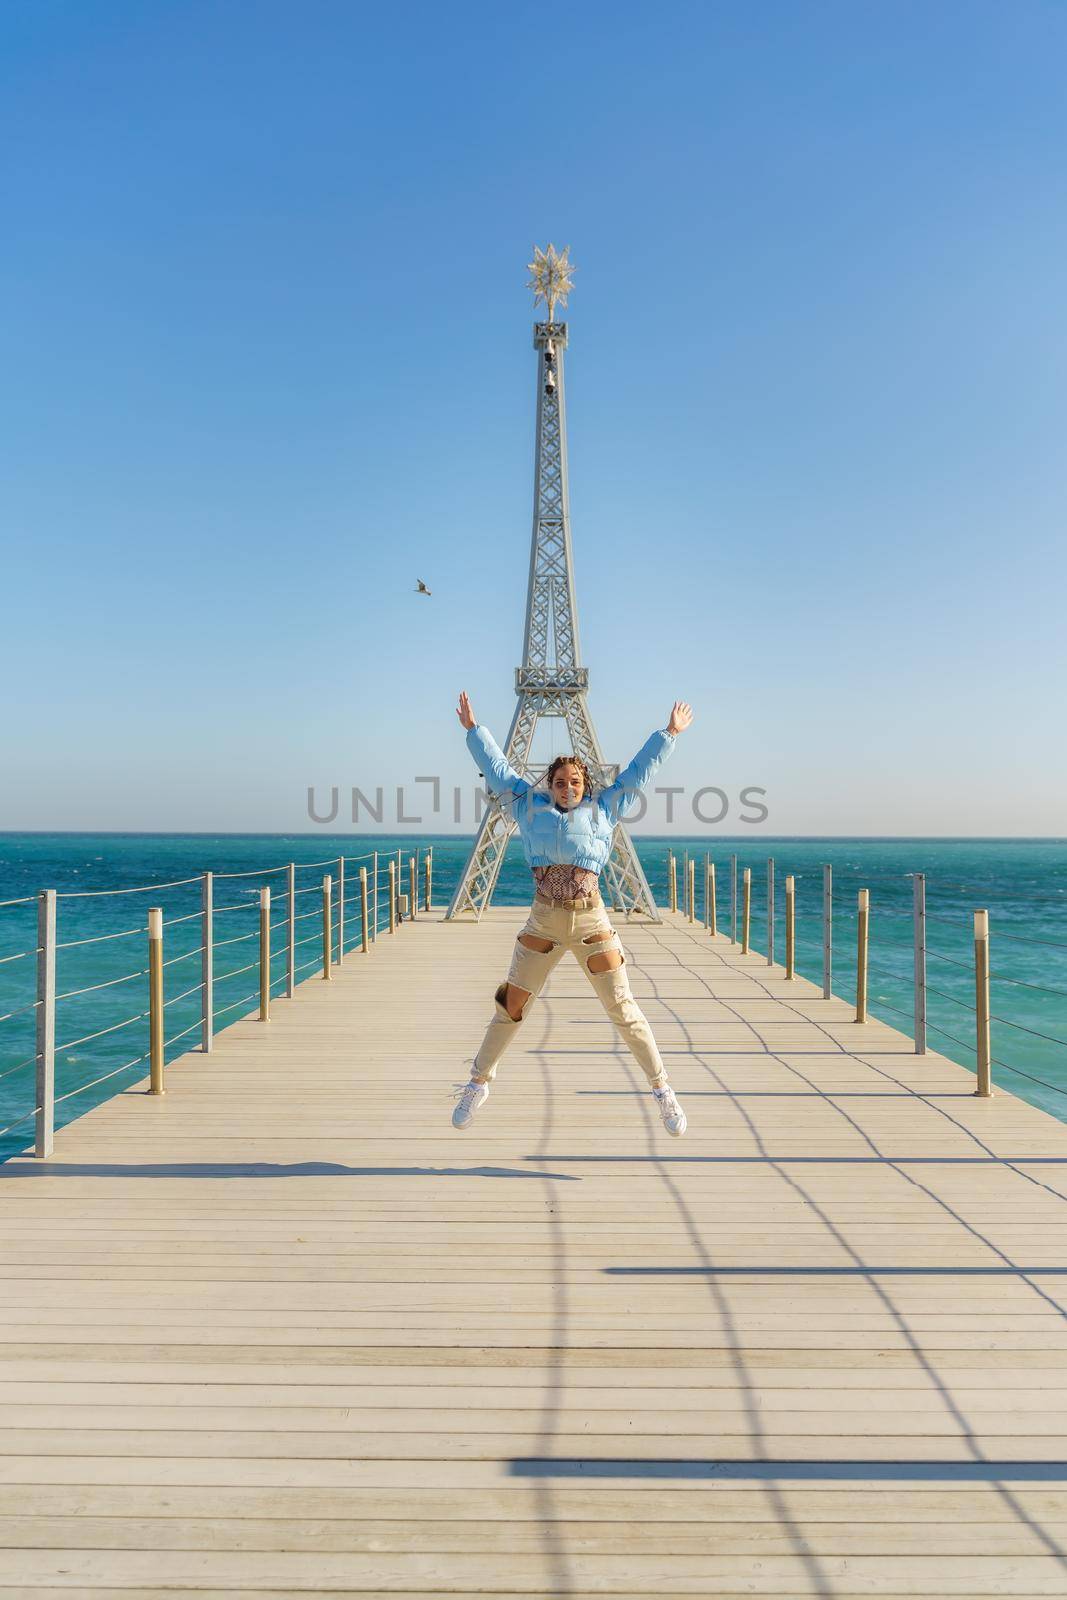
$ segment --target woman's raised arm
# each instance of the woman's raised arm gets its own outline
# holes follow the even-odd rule
[[[518,797],[526,793],[531,787],[530,783],[512,768],[487,727],[475,721],[468,696],[464,690],[460,695],[457,713],[466,731],[466,744],[485,780],[487,789],[495,796],[509,795]]]
[[[674,749],[677,734],[686,728],[692,720],[692,711],[689,703],[676,700],[666,727],[653,733],[627,767],[622,770],[614,782],[599,795],[598,803],[604,810],[613,824],[626,817],[635,807],[638,797]]]

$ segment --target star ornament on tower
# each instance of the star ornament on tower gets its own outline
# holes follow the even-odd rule
[[[531,276],[526,285],[534,291],[535,305],[543,299],[547,307],[549,323],[553,323],[556,303],[565,306],[569,294],[573,287],[573,275],[576,269],[569,260],[569,246],[565,246],[561,252],[557,252],[552,243],[543,251],[535,245],[533,262],[527,263]]]

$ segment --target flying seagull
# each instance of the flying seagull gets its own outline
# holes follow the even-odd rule
[[[432,592],[428,589],[422,580],[418,578],[417,583],[417,590],[414,592],[425,594],[429,596]]]

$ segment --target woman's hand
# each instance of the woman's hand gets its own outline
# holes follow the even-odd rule
[[[469,698],[466,691],[461,691],[459,698],[459,703],[457,707],[457,713],[464,729],[468,730],[476,726],[476,720],[473,714]]]
[[[671,734],[676,734],[688,727],[692,720],[692,712],[690,704],[681,700],[674,703],[669,722],[666,731]]]

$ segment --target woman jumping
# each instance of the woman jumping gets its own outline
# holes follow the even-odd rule
[[[517,937],[508,976],[494,991],[495,1013],[474,1061],[470,1082],[462,1089],[452,1119],[454,1128],[465,1129],[487,1098],[498,1060],[524,1021],[529,1005],[567,949],[578,959],[600,1001],[647,1077],[667,1132],[677,1137],[686,1131],[686,1117],[672,1090],[649,1023],[631,993],[622,944],[605,911],[597,877],[610,857],[615,826],[632,810],[638,796],[674,748],[676,735],[688,726],[693,716],[688,702],[676,701],[666,729],[655,731],[613,783],[594,796],[588,766],[579,756],[557,756],[546,770],[547,791],[529,783],[511,767],[486,726],[475,722],[466,691],[460,694],[457,714],[466,731],[466,743],[492,795],[502,797],[517,821],[526,861],[537,884],[530,915]]]

